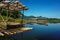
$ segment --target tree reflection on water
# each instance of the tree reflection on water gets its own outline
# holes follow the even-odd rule
[[[35,25],[33,24],[43,25],[48,26],[48,23],[28,23],[26,24]]]

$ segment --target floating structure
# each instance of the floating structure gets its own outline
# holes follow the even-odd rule
[[[7,20],[4,20],[4,19],[1,14],[1,13],[0,11],[0,15],[3,20],[0,24],[0,36],[4,36],[4,34],[9,34],[7,35],[14,34],[15,34],[19,32],[22,32],[33,29],[31,28],[27,28],[23,27],[22,23],[23,25],[23,16],[22,14],[22,19],[21,23],[9,22],[8,19],[9,15],[8,14],[17,10],[18,12],[19,10],[24,12],[23,13],[25,12],[23,11],[27,9],[25,5],[24,5],[20,2],[18,1],[20,0],[11,0],[13,1],[8,0],[4,0],[0,2],[0,8],[3,9],[7,10],[8,11],[7,16]],[[10,27],[11,29],[9,29]],[[19,27],[19,28],[18,29],[18,27]],[[14,29],[12,29],[12,28],[13,28]],[[7,30],[8,29],[10,30]],[[2,34],[2,32],[3,32],[3,33]]]
[[[4,30],[4,33],[3,30],[1,33],[0,31],[0,36],[4,36],[5,34],[10,35],[23,32],[26,31],[32,30],[32,28],[27,28],[21,27],[23,28],[19,28],[8,30]]]
[[[23,11],[27,9],[25,5],[24,5],[20,2],[18,1],[20,0],[11,0],[13,1],[9,0],[4,0],[0,2],[0,8],[7,10],[8,12],[7,15],[7,20],[4,20],[2,16],[1,15],[1,11],[0,14],[1,18],[2,17],[5,27],[5,29],[12,26],[13,27],[15,27],[19,26],[17,27],[21,26],[22,28],[23,24],[23,16],[22,14],[22,19],[21,23],[18,23],[18,24],[14,22],[13,23],[11,26],[11,22],[9,23],[8,19],[9,21],[8,17],[11,15],[8,15],[9,14],[17,10],[17,11],[21,10],[19,11]]]

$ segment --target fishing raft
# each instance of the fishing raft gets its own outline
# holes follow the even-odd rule
[[[0,2],[0,8],[4,9],[8,11],[8,13],[7,13],[7,20],[4,20],[1,14],[1,12],[0,12],[0,15],[3,20],[3,22],[0,21],[0,36],[4,36],[6,34],[10,35],[10,34],[16,34],[16,33],[24,32],[24,31],[31,30],[32,28],[25,28],[25,27],[22,27],[23,25],[21,25],[21,23],[15,23],[14,22],[12,23],[12,22],[8,22],[8,18],[9,16],[8,16],[8,13],[14,12],[12,12],[17,10],[25,10],[26,9],[26,6],[22,4],[22,3],[16,0],[13,1],[4,0]],[[23,15],[22,15],[23,16]],[[22,18],[23,19],[23,18]],[[23,20],[22,21],[23,21]]]

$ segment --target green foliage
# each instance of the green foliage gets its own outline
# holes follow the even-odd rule
[[[8,11],[4,9],[2,9],[0,8],[1,15],[3,16],[7,16],[8,13],[8,16],[12,17],[13,18],[19,18],[21,14],[22,15],[23,15],[21,11],[15,11],[11,13],[6,12]]]
[[[4,16],[7,16],[7,10],[3,9],[2,10],[1,14]]]
[[[7,18],[11,21],[15,20],[13,19],[15,18],[4,16],[2,16],[4,19],[5,20],[7,20]],[[2,20],[2,18],[0,16],[0,20]]]
[[[10,14],[12,18],[13,17],[13,18],[19,18],[21,14],[22,14],[21,11],[15,11]],[[12,14],[12,15],[11,14]]]
[[[21,13],[21,11],[15,11],[11,13],[8,14],[10,16],[8,17],[7,18],[7,12],[4,8],[3,11],[1,8],[0,10],[1,14],[5,21],[6,20],[8,19],[10,21],[15,21],[20,22],[21,20],[20,16],[24,14]],[[0,15],[0,20],[2,20],[1,16]]]
[[[60,23],[60,19],[54,18],[50,18],[48,19],[49,23]]]

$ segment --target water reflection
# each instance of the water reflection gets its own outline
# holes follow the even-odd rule
[[[33,29],[32,30],[21,33],[19,33],[15,35],[12,36],[18,40],[22,40],[20,39],[27,40],[60,40],[60,23],[56,24],[52,24],[48,23],[47,22],[48,26],[42,26],[43,24],[42,25],[40,24],[41,25],[37,24],[32,24],[34,25],[29,24],[25,24],[25,27],[33,27]],[[46,24],[44,24],[44,25],[45,25]],[[21,39],[21,37],[22,37],[22,38]]]
[[[38,23],[36,24],[48,26],[48,23]]]
[[[48,26],[48,23],[28,23],[26,24],[35,25],[33,24],[43,25]]]

